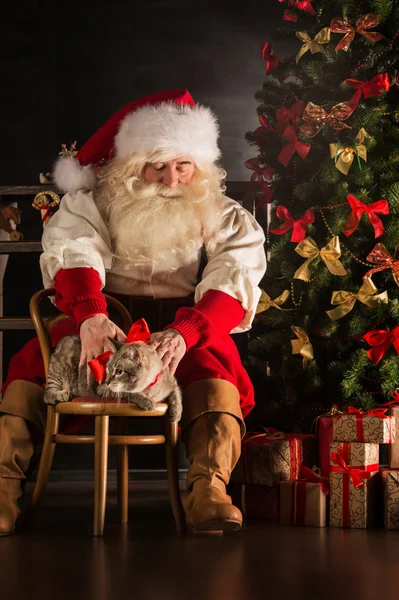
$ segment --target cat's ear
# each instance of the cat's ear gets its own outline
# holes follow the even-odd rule
[[[115,339],[109,338],[108,336],[109,344],[111,349],[114,353],[124,346],[124,345],[125,344],[121,343]]]

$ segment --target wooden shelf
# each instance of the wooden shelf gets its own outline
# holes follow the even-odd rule
[[[46,191],[52,191],[57,192],[55,185],[49,184],[50,185],[37,184],[39,185],[21,186],[0,186],[0,196],[21,195],[35,195],[41,192]]]
[[[41,241],[4,241],[0,243],[0,254],[25,253],[40,253],[43,251]]]
[[[32,320],[29,318],[6,318],[2,317],[4,318],[0,318],[0,331],[17,330],[35,330]]]

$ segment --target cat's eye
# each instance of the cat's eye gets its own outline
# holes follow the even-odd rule
[[[115,372],[115,374],[119,376],[120,375],[124,372],[120,369],[117,369]]]

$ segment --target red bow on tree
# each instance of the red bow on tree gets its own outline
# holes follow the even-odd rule
[[[278,161],[286,167],[287,167],[292,157],[296,152],[302,159],[306,158],[311,148],[311,145],[304,143],[299,140],[296,132],[293,126],[289,125],[286,129],[282,137],[287,140],[289,143],[283,148],[278,157]]]
[[[364,82],[360,80],[351,78],[344,80],[349,86],[356,90],[355,94],[352,97],[347,103],[354,111],[357,107],[362,97],[362,96],[366,99],[370,97],[381,96],[383,91],[389,91],[390,87],[390,78],[388,73],[383,73],[374,77],[372,80]]]
[[[255,207],[255,212],[257,212],[260,208],[266,204],[271,204],[273,201],[274,193],[267,183],[263,183],[262,186],[263,195],[260,201]]]
[[[384,227],[382,221],[376,214],[389,214],[389,206],[387,200],[380,200],[369,205],[364,204],[352,195],[350,193],[347,197],[348,202],[352,209],[352,210],[343,228],[343,233],[348,237],[356,230],[360,222],[363,213],[366,213],[374,229],[376,239],[384,233]]]
[[[132,325],[128,333],[125,343],[134,343],[139,342],[148,343],[150,336],[150,332],[145,319],[141,318]],[[104,380],[106,373],[106,366],[109,359],[113,352],[111,351],[107,351],[88,362],[88,364],[92,372],[96,382],[100,382]]]
[[[272,54],[272,48],[271,43],[267,42],[263,44],[261,52],[261,57],[266,63],[266,75],[270,74],[272,69],[276,68],[279,64],[279,58]]]
[[[316,15],[316,13],[311,3],[313,1],[311,0],[289,0],[289,5],[297,9],[302,10],[314,16]],[[286,0],[279,0],[280,3],[282,3]],[[294,19],[288,19],[290,20],[294,20]],[[295,22],[297,19],[295,18]]]
[[[368,355],[374,364],[378,364],[391,344],[393,343],[396,351],[399,355],[399,325],[391,331],[379,329],[380,330],[372,330],[364,335],[362,338],[372,347],[368,351]]]
[[[261,115],[259,116],[260,126],[253,133],[256,139],[256,142],[259,147],[261,144],[263,134],[264,136],[265,131],[269,132],[272,131],[272,127],[271,127],[269,119],[265,115]]]
[[[251,183],[257,183],[261,184],[266,181],[270,181],[277,170],[272,167],[268,166],[264,167],[260,167],[257,158],[253,158],[246,161],[245,164],[246,167],[251,170],[254,171],[251,177]]]
[[[386,248],[383,243],[377,243],[376,245],[370,253],[366,258],[369,262],[380,265],[369,270],[363,277],[363,279],[370,277],[375,273],[390,268],[392,269],[392,273],[396,284],[399,286],[399,261],[392,257]],[[396,250],[395,253],[396,256]]]
[[[286,207],[279,205],[276,211],[276,216],[285,222],[277,228],[269,231],[273,233],[280,235],[292,229],[293,229],[291,240],[293,242],[300,242],[305,238],[307,231],[307,226],[314,222],[314,210],[309,208],[299,220],[294,219]]]
[[[378,15],[371,13],[360,17],[353,26],[350,22],[343,18],[336,18],[332,20],[330,27],[331,31],[335,33],[344,33],[345,35],[335,48],[336,51],[342,50],[347,51],[349,48],[355,36],[356,32],[360,34],[373,44],[385,37],[377,32],[368,32],[367,30],[372,28],[378,25],[380,21]]]
[[[295,126],[299,123],[302,117],[303,112],[306,103],[303,101],[298,101],[290,108],[284,107],[280,107],[276,109],[276,115],[278,123],[273,130],[280,135],[283,135],[287,127],[291,124]]]

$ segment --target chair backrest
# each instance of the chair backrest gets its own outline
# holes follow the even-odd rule
[[[64,313],[60,313],[47,318],[42,314],[41,307],[41,300],[55,295],[54,288],[40,290],[33,295],[30,301],[29,310],[38,337],[43,359],[46,377],[47,377],[48,368],[51,352],[50,331],[53,326],[61,321],[70,318]],[[108,306],[117,312],[121,319],[121,327],[126,334],[132,325],[132,319],[130,314],[123,304],[108,294],[104,294]]]

